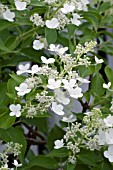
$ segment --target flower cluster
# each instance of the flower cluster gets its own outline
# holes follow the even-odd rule
[[[0,18],[2,18],[9,21],[9,22],[13,22],[15,17],[15,13],[10,11],[10,9],[8,8],[9,7],[0,3]]]
[[[9,155],[8,157],[9,154],[13,154],[15,158],[17,156],[21,153],[20,149],[21,151],[22,145],[18,143],[8,142],[6,145],[6,146],[3,152],[1,153],[0,154],[0,162],[2,165],[0,169],[1,170],[5,170],[3,169],[8,170],[9,169],[8,166],[8,161],[9,163],[8,159]],[[17,159],[16,161],[15,159],[13,164],[17,167],[21,166],[23,164],[18,164]],[[10,169],[13,170],[13,169],[14,168]]]
[[[54,148],[57,149],[64,147],[67,147],[68,150],[70,150],[70,155],[68,161],[75,165],[76,161],[77,156],[81,149],[82,148],[88,149],[92,151],[97,150],[99,150],[104,146],[106,150],[106,146],[109,149],[104,151],[104,156],[109,159],[110,162],[113,162],[113,134],[113,116],[110,115],[105,118],[103,118],[100,109],[96,108],[94,108],[91,112],[87,112],[84,117],[82,123],[70,123],[72,124],[68,127],[67,128],[65,136],[64,134],[64,139],[58,140],[57,140],[53,143],[55,144]]]
[[[84,78],[80,77],[76,70],[75,69],[77,65],[78,67],[78,62],[76,57],[77,56],[73,57],[65,52],[69,49],[66,47],[62,47],[58,45],[51,44],[49,49],[50,53],[54,52],[55,56],[57,53],[57,57],[60,62],[60,67],[61,69],[58,73],[58,68],[53,64],[58,61],[54,59],[56,58],[46,58],[45,56],[41,56],[42,66],[40,67],[37,65],[33,65],[30,70],[30,66],[29,64],[23,65],[19,65],[19,69],[17,72],[18,75],[25,74],[25,80],[18,87],[16,86],[15,88],[19,97],[25,100],[24,97],[25,96],[30,93],[33,94],[26,103],[27,104],[22,106],[19,104],[11,104],[9,108],[10,108],[10,116],[13,116],[20,117],[22,113],[23,115],[26,114],[26,117],[32,118],[38,114],[43,114],[49,110],[50,109],[55,113],[62,116],[66,114],[65,113],[65,108],[66,106],[70,106],[70,101],[73,99],[78,99],[82,97],[83,95],[81,85],[85,83],[89,83],[90,81]],[[91,41],[92,42],[86,43],[85,42],[85,47],[82,47],[83,51],[82,53],[87,53],[88,51],[92,51],[95,46],[96,43]],[[70,117],[70,120],[73,119],[75,120],[75,118]],[[64,116],[64,120],[67,119],[66,116]],[[81,63],[82,65],[85,63]],[[77,48],[78,50],[78,45]]]

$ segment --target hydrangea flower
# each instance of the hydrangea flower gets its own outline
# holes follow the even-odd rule
[[[21,0],[16,0],[15,3],[16,9],[20,11],[25,10],[26,9],[27,3],[25,2],[19,1]]]
[[[43,43],[39,40],[34,40],[33,43],[33,47],[35,50],[39,50],[44,48],[44,43]]]
[[[103,88],[108,89],[111,87],[111,82],[110,82],[107,84],[103,83]]]
[[[76,13],[71,14],[73,15],[73,18],[71,18],[72,25],[73,23],[74,25],[79,26],[81,23],[82,22],[78,19],[82,18]]]
[[[77,120],[76,116],[75,116],[71,114],[71,115],[67,117],[63,117],[62,121],[65,122],[75,122]]]
[[[37,73],[42,69],[37,65],[33,65],[30,71],[29,71],[32,75]]]
[[[55,82],[55,79],[51,78],[48,79],[48,83],[47,87],[50,89],[54,89],[59,88],[61,84],[61,80],[56,80]]]
[[[105,131],[104,131],[100,129],[99,128],[99,132],[97,136],[98,138],[98,143],[99,145],[103,145],[106,144],[106,140]]]
[[[105,118],[104,119],[105,125],[108,127],[113,127],[113,116],[110,115]]]
[[[57,140],[53,143],[55,144],[54,149],[59,149],[63,147],[64,146],[63,139],[59,140]]]
[[[107,132],[105,132],[106,139],[106,143],[111,145],[112,143],[113,145],[113,128],[110,128],[110,130],[109,128]]]
[[[77,99],[83,96],[82,92],[81,94],[82,90],[80,87],[75,87],[77,88],[70,88],[68,91],[71,97]]]
[[[65,48],[60,47],[60,45],[55,46],[54,44],[50,44],[49,48],[50,46],[50,49],[48,50],[56,52],[60,55],[63,55],[68,49],[68,47],[63,47]]]
[[[104,156],[109,159],[109,162],[113,162],[113,145],[111,145],[109,146],[107,151],[104,151]]]
[[[28,63],[24,65],[20,64],[18,68],[20,69],[17,71],[17,75],[20,75],[24,73],[29,72],[29,70],[28,70],[30,66],[30,64]]]
[[[55,60],[56,59],[52,58],[47,59],[46,57],[42,56],[41,55],[41,59],[43,63],[47,64],[47,65],[55,62]]]
[[[77,80],[78,80],[82,83],[90,83],[90,81],[86,79],[81,78],[83,77],[78,77]]]
[[[74,87],[76,83],[76,80],[74,79],[70,79],[69,81],[65,79],[62,80],[62,81],[64,85],[64,86],[65,89],[69,89]]]
[[[65,104],[63,105],[68,105],[70,102],[70,100],[67,96],[66,98],[65,92],[64,92],[59,88],[58,88],[54,90],[55,95],[55,99],[60,103]]]
[[[52,102],[52,105],[51,110],[57,114],[58,115],[64,115],[65,114],[63,110],[63,106],[60,104],[55,103],[57,102]]]
[[[21,115],[21,111],[20,113],[21,107],[21,105],[20,104],[14,105],[16,104],[11,104],[9,107],[10,111],[11,111],[9,115],[12,116],[20,117]]]
[[[75,7],[76,6],[71,5],[67,3],[63,5],[63,9],[62,7],[61,10],[64,14],[67,14],[74,11]]]
[[[15,17],[15,13],[10,11],[11,10],[7,9],[3,12],[3,18],[11,22],[13,22]]]
[[[50,20],[46,20],[46,26],[51,29],[54,29],[58,27],[59,25],[58,19],[57,18],[53,18]]]
[[[100,64],[104,62],[104,60],[102,59],[98,59],[95,55],[95,60],[96,64]]]
[[[31,91],[31,90],[26,83],[21,83],[19,87],[15,87],[15,88],[18,92],[16,93],[20,96],[23,96]]]
[[[19,164],[17,160],[13,160],[15,161],[13,163],[15,167],[21,167],[22,165],[23,164]]]

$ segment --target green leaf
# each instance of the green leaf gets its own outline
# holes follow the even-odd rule
[[[21,121],[29,125],[33,125],[37,126],[38,130],[46,133],[48,132],[47,122],[46,118],[36,117],[31,119],[31,118],[22,117],[21,115]]]
[[[5,112],[4,114],[0,115],[0,128],[7,129],[15,122],[16,117],[14,115],[13,117],[9,116],[9,112]]]
[[[8,52],[10,51],[4,44],[2,40],[0,38],[0,50]]]
[[[54,146],[54,141],[60,139],[62,139],[64,134],[64,132],[61,128],[56,125],[54,127],[50,132],[48,137],[48,141],[47,144],[50,150],[53,150]]]
[[[113,70],[108,66],[106,66],[105,71],[106,75],[108,79],[111,83],[111,84],[113,88]]]
[[[25,76],[17,75],[13,73],[14,74],[10,74],[10,75],[16,82],[16,83],[20,84],[27,78]]]
[[[93,77],[92,82],[92,90],[96,96],[102,96],[104,94],[105,90],[103,87],[104,80],[103,80],[102,76],[98,73]]]
[[[34,6],[43,7],[45,6],[45,3],[41,2],[37,0],[31,0],[30,4]]]
[[[29,59],[29,61],[33,62],[31,61],[35,62],[40,63],[41,60],[40,59],[41,56],[45,55],[43,51],[39,50],[40,51],[37,51],[32,48],[28,47],[29,48],[24,48],[21,50],[22,54],[23,55]]]
[[[68,162],[67,163],[67,169],[65,170],[75,170],[76,164],[72,164]]]
[[[12,51],[20,44],[21,40],[21,38],[12,36],[10,36],[7,40],[5,44],[6,48],[7,47]]]
[[[57,157],[62,158],[63,157],[67,157],[69,153],[68,154],[69,150],[68,152],[67,148],[61,148],[59,149],[55,149],[48,154],[48,156],[53,157]]]
[[[21,154],[19,156],[20,161],[23,162],[24,156],[26,149],[26,141],[24,135],[17,129],[13,127],[8,128],[10,129],[0,129],[0,139],[1,139],[6,142],[11,142],[18,143],[23,145],[21,149]]]
[[[10,98],[15,99],[16,95],[16,90],[15,89],[16,85],[18,85],[16,81],[12,78],[10,80],[9,78],[7,85],[7,89],[8,93],[7,94]]]
[[[6,105],[9,103],[9,99],[6,93],[7,93],[7,83],[3,82],[5,83],[1,83],[0,86],[0,105],[3,105],[1,104]]]
[[[80,44],[84,44],[84,43],[92,40],[92,38],[93,40],[96,35],[88,35],[83,37],[82,37],[79,42]]]
[[[98,9],[100,13],[103,13],[104,12],[111,7],[110,2],[105,2],[101,4]]]
[[[25,167],[25,170],[27,170],[28,168],[28,170],[32,167],[35,166],[39,166],[43,168],[52,169],[56,169],[57,167],[57,161],[56,163],[55,159],[45,156],[39,155],[41,156],[37,156],[31,160],[26,169]]]
[[[68,24],[67,26],[69,37],[72,37],[75,31],[76,27],[76,26],[72,24]]]
[[[57,38],[57,31],[54,29],[50,29],[46,27],[45,30],[45,36],[48,43],[49,44],[54,44],[56,42]]]
[[[9,22],[5,20],[0,20],[0,31],[4,30],[5,29],[10,27],[8,26],[12,26],[15,25],[11,22]]]

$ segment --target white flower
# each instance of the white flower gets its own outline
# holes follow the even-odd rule
[[[82,18],[76,13],[73,13],[73,18],[71,18],[72,25],[73,24],[77,26],[79,26],[81,23],[80,19],[79,21],[78,19]]]
[[[8,8],[4,13],[3,11],[3,18],[11,22],[13,22],[15,17],[15,13],[10,11]]]
[[[110,130],[109,128],[107,132],[105,132],[106,140],[107,144],[113,144],[113,128],[110,128]]]
[[[49,48],[50,47],[49,51],[50,50],[51,51],[55,51],[56,52],[60,55],[63,55],[68,49],[68,47],[63,47],[65,48],[60,47],[60,45],[55,46],[54,44],[50,44]]]
[[[71,115],[67,117],[63,117],[62,121],[65,122],[75,122],[77,120],[76,117],[77,116]]]
[[[59,25],[58,19],[57,18],[53,18],[50,20],[46,20],[46,26],[51,29],[54,29],[58,27]]]
[[[52,58],[47,59],[46,57],[42,56],[41,57],[42,62],[46,64],[50,64],[55,62],[55,60],[56,59]]]
[[[63,139],[59,140],[57,140],[53,143],[55,144],[54,149],[58,149],[63,147],[64,146]]]
[[[110,162],[113,162],[113,145],[111,145],[109,146],[107,151],[104,151],[104,156],[109,159]]]
[[[14,160],[14,164],[13,162],[14,166],[19,167],[23,165],[21,164],[20,164],[16,161],[18,160]]]
[[[86,79],[84,79],[81,77],[77,78],[77,80],[78,80],[82,83],[90,83],[90,81]]]
[[[89,4],[89,1],[87,0],[81,0],[81,2],[84,6],[85,5]]]
[[[29,72],[29,70],[28,70],[30,66],[30,64],[28,63],[25,65],[20,64],[18,68],[20,69],[17,71],[17,75],[20,75],[24,73]]]
[[[78,10],[82,10],[83,8],[83,6],[81,2],[78,2],[77,4],[77,8]]]
[[[17,10],[21,11],[26,9],[27,3],[25,2],[21,2],[20,0],[16,0],[18,1],[15,1],[15,5]]]
[[[98,59],[95,55],[95,60],[96,64],[100,64],[104,62],[104,60],[102,59]]]
[[[100,145],[105,145],[106,144],[106,140],[105,131],[104,131],[100,129],[99,130],[99,134],[97,135],[98,139],[99,146]]]
[[[15,88],[18,92],[16,93],[20,96],[23,96],[31,91],[31,90],[26,83],[21,83],[19,87],[15,87]]]
[[[49,78],[47,87],[50,89],[54,89],[59,88],[61,84],[61,80],[56,80],[55,82],[55,79],[51,78]]]
[[[80,92],[82,92],[82,89],[79,87],[75,87],[77,88],[72,88],[68,89],[68,91],[71,97],[77,99],[80,97],[82,97],[84,95]]]
[[[113,116],[110,115],[105,118],[104,119],[105,125],[108,127],[112,127],[113,125]]]
[[[21,116],[21,111],[20,113],[21,107],[21,105],[20,104],[14,105],[16,104],[11,104],[9,107],[10,111],[11,109],[10,116],[14,116],[19,117]]]
[[[64,85],[64,86],[65,89],[69,89],[74,87],[76,83],[76,80],[74,79],[70,79],[69,81],[65,79],[62,80],[62,81]]]
[[[67,96],[66,98],[65,92],[64,92],[59,88],[58,88],[54,90],[55,94],[55,97],[58,102],[63,104],[66,105],[70,103],[70,100]]]
[[[30,71],[31,74],[35,74],[39,72],[41,69],[38,65],[33,65]]]
[[[107,83],[109,84],[105,84],[104,82],[103,87],[103,88],[108,89],[111,87],[111,82]]]
[[[67,14],[74,11],[75,7],[73,5],[69,5],[67,2],[66,5],[65,3],[62,9],[61,7],[61,11],[65,14]]]
[[[34,40],[33,43],[33,47],[35,50],[39,50],[44,48],[44,43],[40,42],[40,40]]]
[[[52,105],[51,110],[57,114],[60,115],[64,115],[65,114],[63,110],[63,106],[60,104],[55,103],[57,102],[52,102]]]

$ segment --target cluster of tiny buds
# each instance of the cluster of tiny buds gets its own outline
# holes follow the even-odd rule
[[[43,27],[44,26],[44,22],[42,17],[37,13],[34,13],[32,16],[31,14],[30,21],[34,23],[34,25]]]
[[[89,42],[85,42],[84,46],[83,46],[80,44],[79,43],[76,47],[76,49],[74,53],[80,56],[82,56],[82,55],[87,53],[88,52],[93,52],[95,47],[96,47],[97,43],[96,41],[91,41]]]

